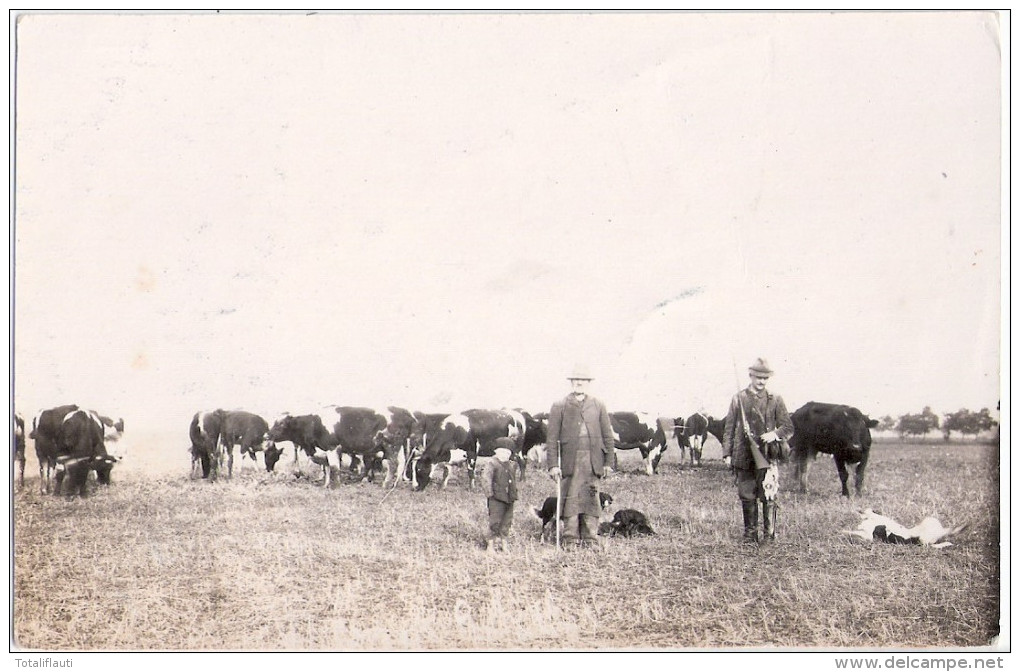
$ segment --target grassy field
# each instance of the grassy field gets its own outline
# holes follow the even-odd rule
[[[986,646],[1000,631],[1000,523],[998,446],[875,444],[864,496],[848,501],[840,497],[832,459],[820,457],[811,471],[811,494],[790,493],[789,468],[784,468],[778,541],[762,547],[740,544],[740,513],[730,473],[717,461],[681,472],[672,453],[654,478],[640,473],[638,456],[627,452],[604,488],[615,496],[614,507],[645,511],[659,534],[654,537],[605,540],[601,548],[561,551],[539,539],[540,523],[529,510],[553,491],[553,482],[540,473],[523,482],[508,553],[489,555],[479,545],[485,516],[482,495],[466,490],[466,476],[456,473],[448,489],[414,493],[404,484],[386,497],[379,484],[346,483],[328,491],[292,473],[289,452],[276,475],[246,466],[230,481],[211,483],[189,479],[186,447],[179,440],[137,437],[127,462],[114,470],[114,484],[82,500],[40,495],[31,444],[26,486],[14,493],[14,638],[19,648],[48,650],[459,650],[769,648],[867,649]],[[911,524],[930,514],[948,525],[968,522],[970,527],[947,549],[875,545],[849,539],[839,531],[854,526],[866,506]]]

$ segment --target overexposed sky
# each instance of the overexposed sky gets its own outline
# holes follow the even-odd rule
[[[1005,29],[996,13],[744,13],[608,14],[22,15],[16,29],[14,401],[24,412],[75,401],[142,427],[175,429],[204,407],[305,411],[323,404],[396,404],[432,412],[513,405],[542,411],[568,390],[564,376],[575,361],[589,362],[598,376],[592,389],[616,410],[722,414],[754,357],[766,356],[777,372],[772,384],[792,410],[810,400],[850,403],[873,415],[994,407],[1000,395],[1002,68]]]

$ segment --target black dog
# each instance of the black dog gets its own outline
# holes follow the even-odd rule
[[[542,506],[533,508],[534,513],[543,522],[542,535],[544,536],[546,532],[546,528],[550,522],[555,522],[557,505],[557,497],[547,497]],[[604,511],[612,504],[613,498],[609,493],[599,492],[600,508]]]
[[[643,535],[656,535],[644,514],[634,509],[623,509],[617,511],[611,523],[604,523],[599,526],[599,534],[613,536],[619,535],[627,537],[638,534]]]

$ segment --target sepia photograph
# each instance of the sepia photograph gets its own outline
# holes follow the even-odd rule
[[[276,652],[305,663],[321,654],[435,654],[425,664],[526,664],[532,659],[487,654],[544,654],[535,663],[593,662],[588,653],[623,653],[647,665],[769,664],[787,669],[1000,667],[1010,650],[1009,263],[1009,11],[10,11],[9,388],[12,452],[9,486],[9,666],[137,668],[152,656],[210,668]]]

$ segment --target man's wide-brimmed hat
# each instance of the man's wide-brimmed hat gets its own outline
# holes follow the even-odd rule
[[[773,372],[768,363],[764,358],[757,358],[751,365],[749,368],[750,373],[760,376],[771,376]]]
[[[583,364],[575,364],[569,375],[567,376],[568,380],[593,380],[593,377],[588,366]]]

